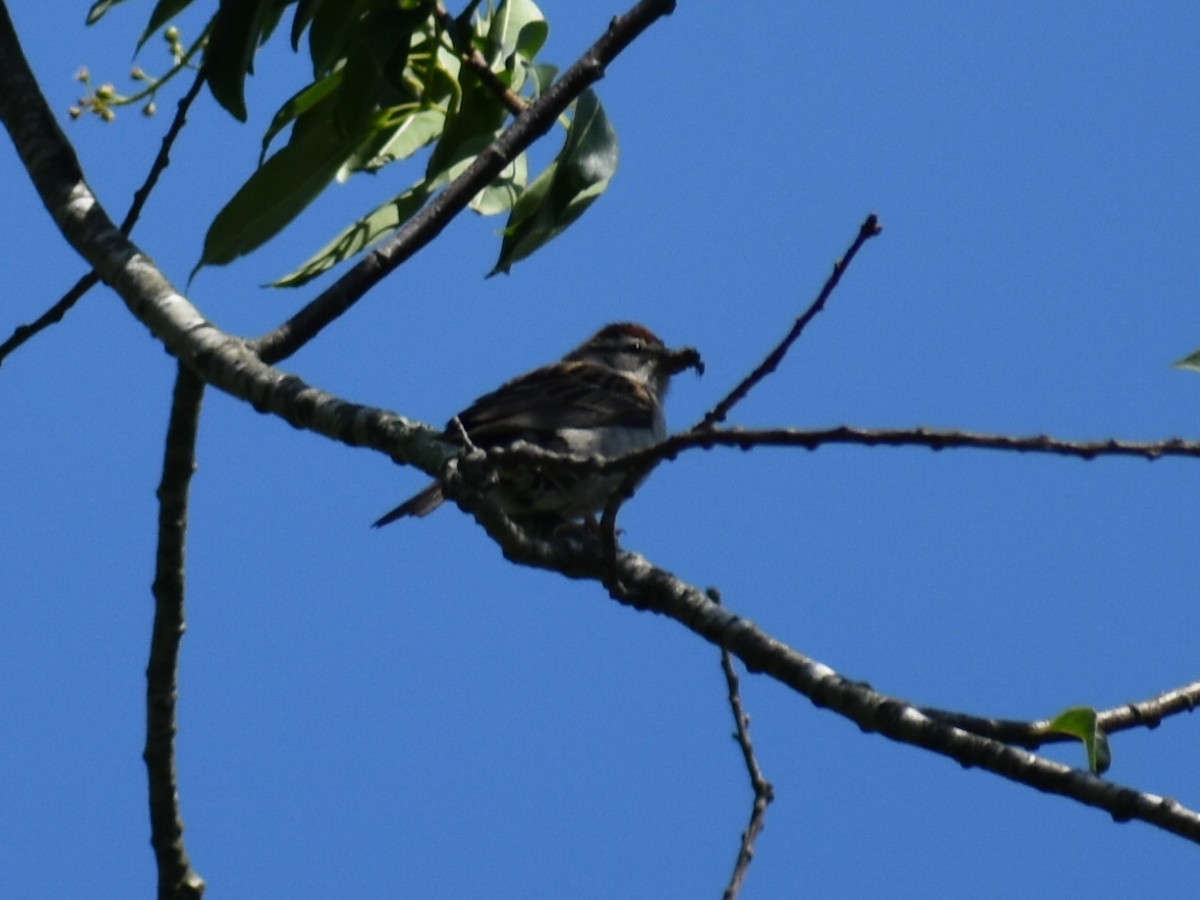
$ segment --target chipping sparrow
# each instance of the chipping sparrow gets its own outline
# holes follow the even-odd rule
[[[471,443],[483,449],[506,448],[522,440],[547,451],[611,459],[656,444],[666,437],[663,403],[671,376],[689,367],[703,373],[703,364],[695,348],[668,349],[659,338],[640,324],[620,323],[608,325],[559,361],[523,374],[480,398],[448,424],[441,437],[448,442],[461,444],[464,431]],[[529,471],[503,474],[492,495],[511,517],[557,522],[589,516],[602,509],[624,478],[622,473],[588,477],[554,476],[533,467]],[[441,482],[435,482],[375,522],[377,528],[406,516],[426,516],[444,501]]]

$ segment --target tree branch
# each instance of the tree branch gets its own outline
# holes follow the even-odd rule
[[[966,767],[977,767],[1012,781],[1106,811],[1119,823],[1137,819],[1200,844],[1200,814],[1171,799],[1140,791],[1035,755],[1022,749],[939,722],[912,705],[847,678],[768,635],[751,622],[709,599],[706,594],[633,552],[621,551],[615,561],[618,577],[609,590],[615,600],[638,610],[657,613],[674,619],[699,636],[739,657],[750,672],[763,672],[811,700],[818,707],[828,708],[854,722],[866,732],[877,732],[893,740],[939,754]],[[466,499],[473,514],[512,561],[581,579],[602,580],[608,570],[599,535],[576,535],[547,541],[524,533],[488,503]]]
[[[183,836],[184,825],[180,811],[175,750],[178,661],[180,641],[186,629],[185,610],[185,554],[189,484],[195,469],[195,450],[204,382],[183,364],[179,364],[166,441],[162,478],[158,491],[159,511],[156,575],[153,584],[155,610],[147,674],[145,760],[148,775],[151,840],[158,868],[159,898],[200,898],[206,885],[190,863]]]

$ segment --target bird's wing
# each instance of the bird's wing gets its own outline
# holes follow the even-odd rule
[[[514,379],[495,391],[481,397],[457,416],[472,441],[481,446],[494,446],[520,439],[535,441],[562,428],[582,428],[608,426],[652,427],[656,407],[654,396],[644,384],[615,372],[607,367],[588,362],[568,362],[538,369]],[[446,428],[449,436],[457,431],[452,424]]]

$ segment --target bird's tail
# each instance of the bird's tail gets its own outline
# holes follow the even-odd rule
[[[424,517],[439,507],[444,500],[440,483],[434,482],[417,494],[383,516],[372,524],[372,528],[380,528],[401,518],[408,516]]]

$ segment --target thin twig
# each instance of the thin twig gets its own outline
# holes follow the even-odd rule
[[[1072,441],[1045,435],[1021,436],[923,428],[897,429],[866,429],[848,425],[825,429],[746,429],[736,428],[678,433],[647,449],[609,459],[577,457],[545,450],[527,445],[512,449],[497,448],[487,451],[487,463],[501,470],[520,469],[536,465],[549,472],[567,474],[628,472],[637,483],[657,466],[689,450],[728,447],[747,450],[764,447],[792,447],[813,450],[829,444],[900,447],[922,447],[937,451],[952,449],[973,449],[1046,454],[1092,460],[1101,457],[1134,457],[1152,461],[1165,457],[1200,458],[1200,442],[1173,438],[1148,442],[1127,441],[1111,438],[1092,441]],[[623,499],[619,490],[616,494],[618,510]]]
[[[756,840],[764,827],[767,808],[774,798],[774,788],[763,774],[755,753],[749,731],[750,720],[741,700],[740,683],[733,664],[733,658],[727,649],[721,648],[721,665],[726,681],[729,701],[736,728],[734,736],[741,750],[753,793],[751,813],[747,828],[742,834],[737,857],[731,877],[723,895],[725,900],[735,900],[739,895],[754,855]],[[709,598],[715,603],[721,603],[720,592],[711,587],[707,592]]]
[[[831,274],[817,297],[807,310],[796,320],[791,330],[754,371],[744,379],[691,430],[696,431],[707,430],[724,421],[731,409],[748,395],[759,382],[777,368],[792,345],[808,325],[823,309],[827,300],[837,286],[843,273],[866,241],[880,233],[882,229],[876,216],[873,212],[864,221],[854,241],[840,260],[835,263]]]
[[[804,313],[798,317],[790,331],[753,372],[744,379],[691,429],[680,436],[708,433],[724,420],[733,406],[745,398],[754,387],[775,370],[807,326],[822,310],[846,269],[864,243],[881,232],[877,216],[872,212],[862,224],[856,237],[841,259],[836,262],[832,272],[814,301]],[[615,521],[623,503],[632,496],[638,482],[661,460],[674,457],[672,451],[666,450],[659,456],[655,451],[664,445],[660,444],[646,453],[652,457],[646,466],[631,466],[621,487],[610,499],[605,509],[602,523],[605,535],[615,535]],[[615,556],[615,540],[606,541],[606,552]]]
[[[840,426],[835,428],[814,430],[786,429],[753,430],[736,428],[707,432],[678,434],[651,449],[626,457],[624,464],[641,465],[655,458],[669,458],[690,447],[730,446],[744,449],[769,446],[814,449],[827,444],[849,444],[869,446],[919,446],[937,451],[948,449],[981,449],[1066,456],[1087,460],[1112,456],[1137,457],[1152,461],[1164,457],[1200,457],[1200,442],[1173,438],[1149,442],[1127,441],[1113,438],[1091,441],[1075,441],[1056,438],[1048,435],[1016,436],[919,427],[911,429],[874,429]]]
[[[440,0],[435,5],[435,13],[444,30],[450,37],[453,48],[461,63],[474,73],[485,86],[494,93],[514,116],[520,116],[529,104],[506,85],[492,69],[480,51],[461,37],[462,30],[459,26],[459,20],[452,16]],[[470,47],[469,52],[460,48],[465,45]]]
[[[185,608],[185,552],[189,485],[195,469],[195,445],[205,383],[184,364],[179,363],[167,435],[161,483],[158,490],[159,512],[156,572],[153,587],[155,610],[147,672],[145,761],[148,775],[151,842],[158,866],[159,898],[200,898],[204,892],[205,882],[191,866],[183,837],[184,825],[180,810],[175,750],[177,686],[180,641],[186,629]]]
[[[170,161],[170,153],[174,144],[186,123],[186,118],[191,106],[201,92],[205,79],[204,69],[200,68],[191,85],[178,104],[176,113],[168,130],[161,143],[159,151],[141,187],[135,192],[132,204],[120,226],[122,233],[129,234],[138,220],[147,200]]]
[[[185,122],[188,110],[199,93],[204,81],[204,74],[198,74],[192,85],[179,103],[176,114],[162,141],[159,151],[142,185],[135,193],[129,209],[120,227],[122,233],[129,234],[137,221],[145,204],[163,172],[169,163],[169,153]],[[33,322],[18,326],[9,338],[0,345],[0,366],[8,355],[42,331],[61,320],[65,315],[100,279],[93,270],[83,276],[54,304]]]
[[[184,70],[192,69],[200,75],[199,83],[203,83],[203,66],[196,67],[191,65],[191,61],[200,50],[205,48],[215,22],[215,17],[205,25],[199,36],[181,56],[177,57],[178,61],[160,78],[149,78],[149,84],[142,90],[131,95],[122,97],[120,105],[131,105],[139,102],[147,96],[157,97],[157,92]],[[195,81],[189,92],[194,96],[198,92],[199,84]]]
[[[922,713],[937,721],[969,732],[1029,749],[1036,749],[1047,744],[1078,741],[1076,737],[1048,730],[1051,720],[1026,721],[988,718],[930,707],[919,707]],[[1097,726],[1105,732],[1112,733],[1142,727],[1150,729],[1156,728],[1164,718],[1180,714],[1193,712],[1200,703],[1200,680],[1160,694],[1147,700],[1123,705],[1097,713]]]
[[[625,14],[614,18],[606,31],[543,95],[530,104],[509,128],[479,154],[472,164],[387,242],[370,253],[279,328],[253,341],[251,347],[265,363],[274,364],[292,355],[357,302],[371,288],[436,238],[482,189],[492,182],[517,156],[548,131],[579,94],[604,76],[606,67],[652,24],[675,9],[675,0],[641,0]]]
[[[0,366],[6,357],[44,330],[61,320],[65,315],[99,280],[95,272],[91,271],[83,276],[54,304],[31,323],[23,324],[16,327],[10,337],[0,344]]]

